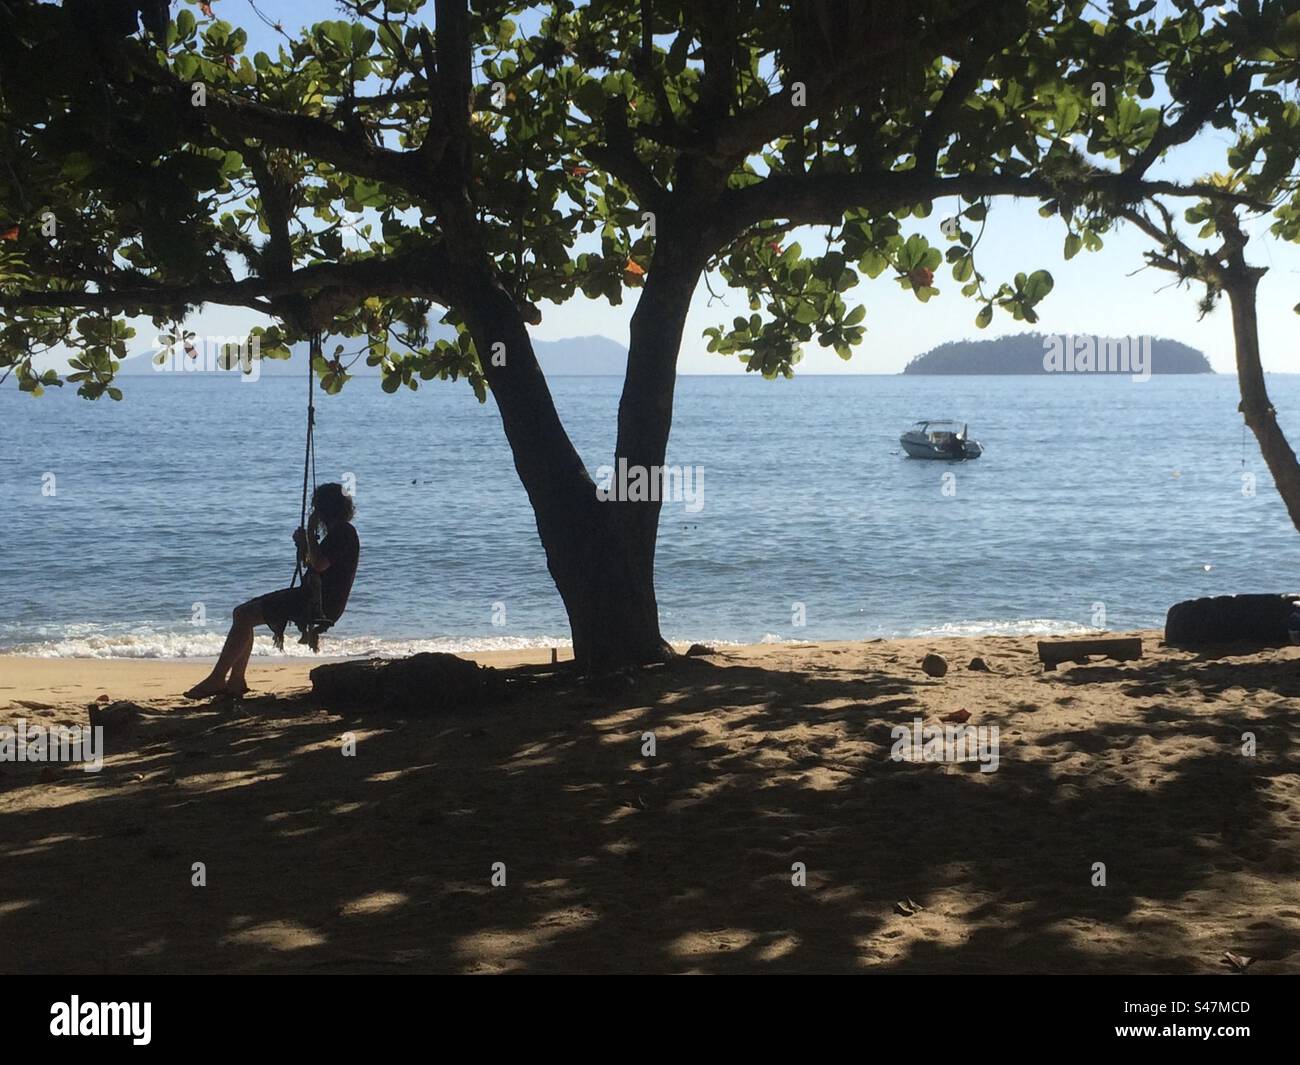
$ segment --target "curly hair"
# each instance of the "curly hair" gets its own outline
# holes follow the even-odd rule
[[[331,482],[319,485],[312,496],[312,509],[316,514],[327,522],[344,521],[351,521],[356,510],[352,499],[344,490],[340,483]]]

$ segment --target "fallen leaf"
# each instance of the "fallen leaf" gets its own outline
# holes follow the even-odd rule
[[[15,225],[0,231],[0,239],[12,242],[18,239],[20,232],[20,227]]]
[[[943,722],[964,723],[969,720],[972,715],[967,709],[963,708],[940,718]]]
[[[1223,956],[1222,960],[1236,971],[1243,972],[1257,959],[1236,954],[1230,951],[1226,951]]]

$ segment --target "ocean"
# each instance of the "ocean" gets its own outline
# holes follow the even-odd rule
[[[726,642],[845,639],[900,635],[1057,633],[1161,626],[1169,605],[1193,596],[1296,589],[1300,546],[1251,437],[1243,435],[1232,376],[1060,377],[821,376],[771,382],[748,376],[680,378],[668,463],[702,470],[702,505],[668,502],[662,514],[657,571],[663,632],[671,640]],[[305,383],[296,378],[264,377],[255,383],[207,373],[124,378],[125,401],[85,402],[69,386],[37,399],[0,389],[0,488],[8,526],[0,546],[0,650],[44,656],[180,657],[216,655],[235,604],[288,583],[300,502]],[[324,643],[329,654],[382,654],[566,645],[568,628],[492,401],[480,406],[464,384],[425,383],[417,393],[383,394],[375,378],[357,378],[337,397],[318,395],[318,479],[354,479],[362,558],[349,610]],[[614,377],[556,377],[551,386],[570,433],[593,474],[610,460],[621,380]],[[908,460],[898,450],[898,435],[916,419],[965,419],[985,455],[964,465]],[[1268,385],[1294,443],[1300,445],[1300,376],[1272,376]],[[272,654],[269,638],[259,636],[254,653]]]

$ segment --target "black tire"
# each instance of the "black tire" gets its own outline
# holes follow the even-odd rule
[[[1165,629],[1165,641],[1172,645],[1190,647],[1237,643],[1249,643],[1259,646],[1278,646],[1289,644],[1288,619],[1300,606],[1296,595],[1249,595],[1210,597],[1180,602],[1168,611]]]

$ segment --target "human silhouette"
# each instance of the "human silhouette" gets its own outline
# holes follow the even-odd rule
[[[274,635],[277,647],[282,646],[284,630],[292,620],[303,633],[303,641],[315,648],[316,633],[341,618],[348,600],[359,560],[360,542],[353,524],[354,504],[339,483],[326,483],[315,489],[307,530],[299,526],[293,537],[306,572],[303,583],[254,598],[234,608],[233,622],[218,659],[209,676],[183,694],[193,699],[222,695],[241,695],[249,689],[244,675],[253,647],[254,629],[260,624],[266,624]],[[321,528],[325,530],[324,540],[316,539]]]

